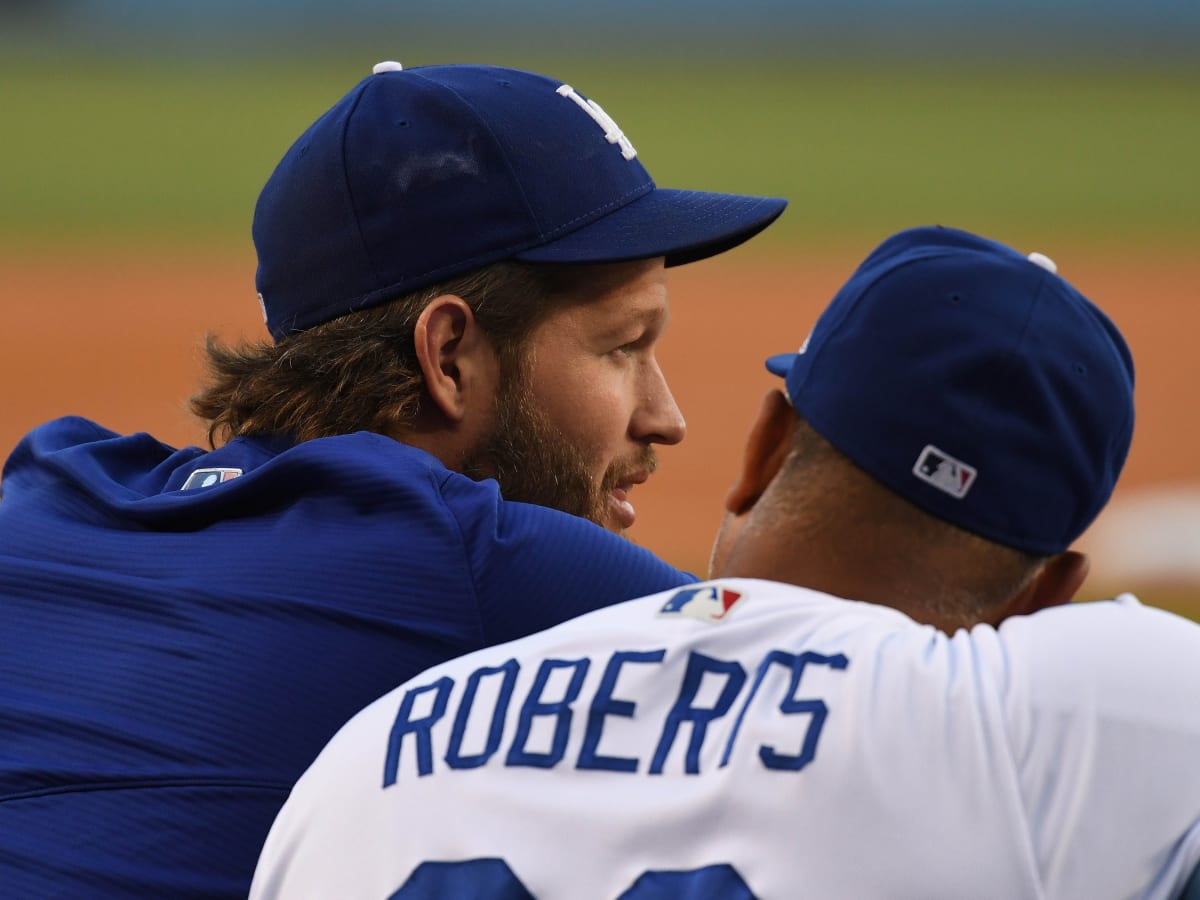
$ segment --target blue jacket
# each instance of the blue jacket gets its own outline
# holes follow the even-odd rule
[[[213,452],[167,447],[146,434],[120,436],[81,418],[66,418],[41,426],[23,440],[5,465],[0,504],[0,895],[8,897],[244,897],[262,841],[291,786],[338,727],[358,709],[425,668],[466,652],[531,633],[596,608],[696,580],[589,522],[540,507],[503,501],[493,481],[476,482],[448,470],[430,455],[379,435],[360,433],[293,444],[284,439],[240,438]],[[194,475],[201,468],[243,471],[238,477]]]

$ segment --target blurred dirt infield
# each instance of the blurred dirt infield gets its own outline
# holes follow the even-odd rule
[[[147,430],[172,445],[203,442],[203,432],[186,411],[186,400],[201,375],[199,346],[206,330],[228,337],[264,335],[253,287],[254,261],[250,251],[144,252],[122,251],[59,256],[41,252],[0,254],[0,309],[4,310],[0,360],[0,451],[5,457],[24,432],[41,421],[63,414],[84,414],[117,431]],[[660,472],[632,495],[640,517],[630,536],[678,565],[702,574],[725,490],[738,465],[742,440],[766,390],[777,383],[761,366],[766,354],[796,349],[823,305],[872,244],[866,240],[861,247],[799,253],[788,261],[746,249],[671,272],[672,320],[660,356],[690,428],[684,445],[662,450]],[[1200,305],[1194,291],[1200,280],[1200,260],[1166,252],[1044,247],[1066,276],[1110,314],[1129,339],[1137,366],[1138,419],[1131,458],[1114,504],[1084,541],[1097,557],[1084,596],[1097,596],[1119,585],[1200,616],[1200,423],[1193,411],[1200,380]],[[1129,508],[1139,513],[1127,526],[1122,517]]]

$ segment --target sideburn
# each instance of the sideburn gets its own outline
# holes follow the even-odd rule
[[[476,480],[495,478],[505,500],[530,503],[559,510],[604,525],[606,507],[604,489],[593,482],[585,456],[543,414],[529,388],[528,363],[524,360],[501,360],[501,378],[496,401],[496,416],[493,429],[480,445],[464,459],[461,472]]]

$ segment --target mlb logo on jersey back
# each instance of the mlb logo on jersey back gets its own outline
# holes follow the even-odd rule
[[[678,590],[660,609],[659,615],[679,615],[714,623],[723,621],[736,602],[742,599],[743,594],[716,585]]]
[[[920,454],[912,470],[914,475],[942,491],[959,499],[965,496],[974,482],[977,470],[932,445],[927,445]]]

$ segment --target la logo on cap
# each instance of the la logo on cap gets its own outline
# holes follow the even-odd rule
[[[591,100],[586,100],[569,85],[563,84],[555,92],[560,96],[567,97],[573,101],[597,123],[605,132],[605,138],[611,144],[619,145],[624,159],[631,160],[637,156],[637,151],[624,133],[615,122],[598,104]]]

